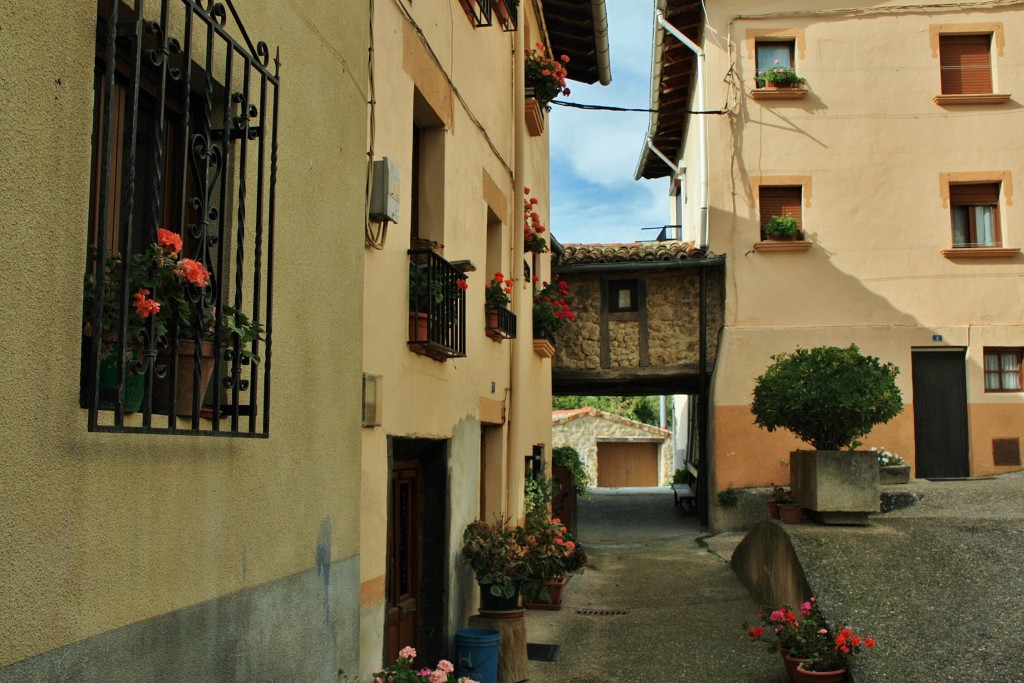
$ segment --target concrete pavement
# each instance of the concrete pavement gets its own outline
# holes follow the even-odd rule
[[[591,556],[586,572],[573,578],[566,589],[561,612],[527,611],[527,635],[530,642],[560,644],[558,659],[554,663],[530,661],[530,683],[595,683],[631,681],[715,683],[785,683],[780,658],[749,641],[743,628],[744,621],[754,619],[757,608],[726,561],[743,534],[729,534],[710,538],[710,549],[700,544],[696,516],[682,516],[674,507],[670,489],[650,490],[604,492],[580,501],[579,536]]]

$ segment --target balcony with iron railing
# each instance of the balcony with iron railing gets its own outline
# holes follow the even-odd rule
[[[466,355],[466,303],[465,290],[468,285],[466,277],[460,270],[431,249],[409,249],[409,328],[408,345],[411,350],[439,361]]]
[[[506,307],[492,304],[485,304],[485,331],[488,337],[496,341],[500,341],[507,338],[511,339],[516,337],[516,317],[514,313]]]

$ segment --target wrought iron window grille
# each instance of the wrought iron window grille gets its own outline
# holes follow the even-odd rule
[[[91,226],[83,317],[82,398],[90,431],[265,437],[269,435],[273,268],[280,59],[262,41],[253,45],[231,1],[199,0],[99,0]]]
[[[431,249],[409,249],[409,273],[410,277],[409,314],[409,334],[408,345],[412,350],[437,360],[466,356],[466,302],[465,291],[466,275]]]
[[[459,0],[474,26],[479,28],[491,26],[493,22],[492,17],[492,2],[495,0]]]
[[[504,32],[515,32],[518,28],[518,15],[517,11],[520,0],[492,0],[494,11],[497,16],[499,24]]]

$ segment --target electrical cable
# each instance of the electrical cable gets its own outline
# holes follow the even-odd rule
[[[684,109],[666,109],[634,108],[622,107],[607,105],[599,105],[578,103],[556,100],[552,100],[550,104],[566,107],[592,111],[636,112],[643,113],[671,113],[705,115],[724,115],[728,113],[726,110],[705,110],[707,111]]]

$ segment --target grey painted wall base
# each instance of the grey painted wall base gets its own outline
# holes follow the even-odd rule
[[[355,556],[331,564],[328,573],[314,569],[134,624],[62,647],[0,669],[1,683],[147,681],[175,682],[220,681],[257,682],[337,682],[339,668],[350,674],[358,671],[359,615],[359,557]]]

